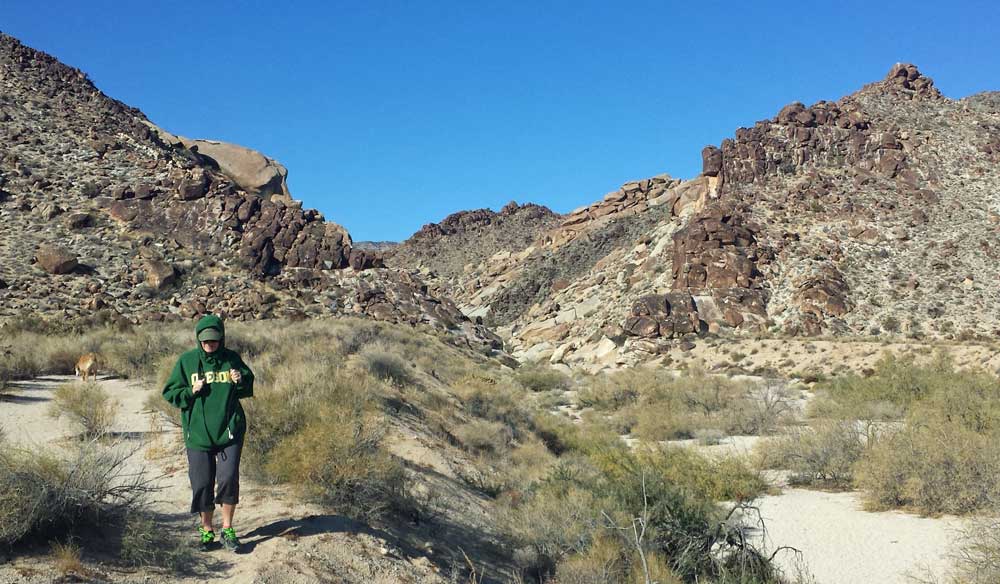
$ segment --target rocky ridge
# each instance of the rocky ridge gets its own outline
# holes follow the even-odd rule
[[[995,270],[1000,219],[1000,100],[994,92],[952,101],[913,65],[897,64],[885,78],[835,102],[791,103],[770,119],[736,131],[734,138],[704,149],[702,174],[684,182],[663,175],[628,183],[589,206],[574,211],[521,250],[500,250],[464,271],[477,276],[445,287],[466,313],[490,322],[520,358],[596,368],[631,364],[692,347],[703,333],[877,336],[896,333],[935,337],[1000,334],[1000,283]]]
[[[380,254],[354,248],[348,231],[289,197],[282,165],[250,149],[216,142],[179,138],[156,127],[139,111],[102,94],[83,73],[0,32],[0,199],[0,319],[33,314],[70,319],[96,315],[135,322],[190,318],[209,310],[237,319],[358,313],[393,322],[420,323],[457,331],[478,343],[497,344],[494,334],[466,319],[450,300],[436,296],[410,275],[383,268]]]

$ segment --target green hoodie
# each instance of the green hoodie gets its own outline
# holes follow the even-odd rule
[[[206,315],[198,321],[195,330],[197,347],[182,354],[178,360],[162,392],[164,399],[182,411],[182,425],[186,447],[193,450],[210,451],[242,440],[246,429],[246,416],[238,399],[253,396],[253,374],[237,353],[225,347],[225,331],[222,319],[214,315]],[[205,353],[197,339],[198,333],[207,328],[216,328],[222,335],[219,348],[214,353]],[[197,394],[192,393],[192,385],[196,378],[205,379],[205,384]],[[241,374],[241,381],[235,384],[230,378],[229,369],[237,369]]]

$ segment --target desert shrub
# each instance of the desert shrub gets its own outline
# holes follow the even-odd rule
[[[627,552],[617,540],[604,536],[598,536],[591,545],[580,553],[568,556],[556,565],[554,577],[549,581],[553,584],[608,584],[622,582],[625,578],[628,569]]]
[[[115,421],[120,406],[97,382],[79,382],[77,383],[65,383],[59,386],[54,393],[48,414],[53,418],[58,419],[65,416],[82,431],[83,438],[88,439],[98,438],[109,432]]]
[[[163,421],[174,427],[180,428],[182,424],[181,417],[181,410],[168,402],[164,399],[158,390],[149,394],[144,402],[145,408]]]
[[[791,483],[803,485],[818,485],[842,488],[850,487],[854,474],[853,467],[864,454],[866,441],[864,433],[856,422],[849,421],[831,421],[816,424],[813,428],[796,428],[781,436],[759,443],[755,450],[762,467],[792,470]]]
[[[162,361],[169,358],[175,359],[183,352],[194,347],[195,340],[193,332],[178,330],[171,332],[143,328],[126,335],[114,335],[101,344],[100,351],[103,367],[122,378],[153,378],[157,375]]]
[[[622,582],[643,574],[631,530],[637,518],[644,518],[647,532],[640,544],[651,570],[667,581],[707,581],[778,582],[777,577],[766,558],[737,535],[744,526],[716,503],[724,498],[742,500],[762,491],[767,485],[743,463],[713,462],[688,449],[658,448],[632,453],[626,450],[601,450],[588,454],[565,455],[552,468],[549,477],[511,499],[505,524],[517,543],[531,551],[521,556],[531,559],[529,567],[541,576],[554,571],[558,581],[578,577],[591,582],[611,574],[609,582]]]
[[[575,424],[565,418],[544,412],[534,415],[533,420],[534,433],[543,441],[550,451],[557,455],[562,455],[570,452],[588,454],[604,450],[624,449],[625,445],[608,424],[592,421],[582,424]]]
[[[473,420],[458,427],[454,433],[456,437],[466,449],[476,453],[500,454],[507,451],[513,439],[512,433],[509,427],[502,423],[485,420]]]
[[[611,477],[620,477],[621,473],[640,468],[646,473],[653,474],[698,497],[714,501],[744,501],[752,499],[769,489],[766,480],[745,461],[734,457],[712,459],[692,449],[674,446],[656,446],[642,449],[627,456],[612,452],[602,452],[592,457],[597,467]],[[630,461],[626,466],[621,460]]]
[[[0,379],[10,380],[31,378],[39,375],[45,371],[38,354],[20,345],[16,345],[5,351],[0,348]]]
[[[376,341],[380,336],[380,329],[377,324],[369,321],[358,320],[352,323],[351,326],[334,329],[334,336],[340,344],[339,351],[346,355],[356,354],[367,345]]]
[[[610,419],[621,433],[630,432],[647,441],[659,441],[690,438],[700,432],[717,431],[724,435],[735,434],[761,434],[773,431],[788,420],[792,412],[792,401],[789,393],[783,386],[772,383],[759,386],[735,382],[722,376],[708,374],[702,368],[692,367],[679,377],[661,370],[649,369],[632,369],[591,378],[579,393],[580,404],[611,413]]]
[[[554,390],[562,390],[568,388],[570,384],[570,380],[563,372],[550,368],[542,366],[522,366],[516,373],[515,378],[523,387],[531,391],[538,392]]]
[[[193,563],[192,549],[178,537],[165,529],[146,511],[139,509],[134,509],[127,512],[122,522],[119,557],[128,566],[149,566],[161,568],[174,572],[182,572],[190,569]]]
[[[596,376],[590,379],[578,392],[578,400],[581,406],[614,411],[635,403],[644,389],[651,383],[655,383],[658,377],[657,373],[643,372],[635,370],[624,370],[616,373]]]
[[[68,580],[85,579],[89,574],[82,561],[82,551],[80,545],[68,540],[64,542],[54,541],[51,546],[53,563],[56,570],[62,578]]]
[[[524,390],[495,378],[476,375],[465,375],[459,381],[452,385],[452,390],[457,396],[468,413],[477,417],[506,424],[516,438],[522,436],[525,430],[531,426],[531,414],[526,404],[526,395]]]
[[[245,468],[248,474],[265,481],[293,483],[310,497],[353,517],[372,518],[406,503],[402,466],[387,452],[384,443],[386,422],[378,413],[377,393],[378,381],[371,377],[341,368],[319,354],[297,348],[270,373],[275,384],[244,404],[254,428],[247,435],[244,451]]]
[[[361,352],[360,355],[369,373],[382,380],[397,386],[405,386],[413,383],[410,367],[400,355],[388,349],[385,345],[379,343],[365,347]]]
[[[131,452],[121,447],[103,448],[92,442],[78,445],[65,460],[47,452],[32,452],[16,450],[4,444],[0,450],[0,543],[10,545],[31,539],[46,540],[55,537],[66,538],[85,531],[112,524],[126,512],[138,506],[150,489],[144,478],[125,467]]]
[[[377,518],[404,500],[404,478],[402,466],[390,456],[383,446],[384,434],[384,422],[374,415],[343,417],[344,412],[327,406],[324,413],[332,415],[312,420],[302,429],[279,443],[269,457],[266,469],[278,481],[296,483],[315,499],[351,517],[368,519]],[[342,420],[338,423],[330,424],[329,420]]]
[[[985,508],[999,500],[1000,488],[995,478],[1000,475],[1000,451],[996,448],[1000,432],[978,433],[959,423],[939,420],[925,421],[913,419],[902,428],[877,440],[868,453],[856,466],[856,484],[865,491],[866,500],[872,508],[912,507],[926,513],[966,513]]]
[[[950,581],[956,584],[991,584],[1000,581],[1000,518],[994,512],[973,521],[961,530],[958,540],[951,554],[954,568],[954,576]]]
[[[731,413],[728,420],[729,429],[737,433],[747,435],[762,435],[772,433],[788,423],[794,418],[795,408],[790,390],[783,383],[772,381],[766,381],[761,384],[749,388],[744,395],[734,401],[730,407]]]
[[[887,353],[874,365],[874,373],[867,377],[851,374],[840,376],[822,384],[818,389],[821,393],[810,412],[815,417],[836,417],[844,419],[887,420],[899,419],[906,413],[911,405],[924,398],[947,389],[960,380],[965,374],[956,372],[950,359],[941,353],[928,365],[917,365],[913,356],[899,357]]]

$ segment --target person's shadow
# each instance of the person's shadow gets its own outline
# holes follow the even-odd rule
[[[248,554],[253,552],[258,544],[276,537],[282,537],[292,539],[327,533],[368,531],[367,527],[343,516],[335,515],[313,515],[298,519],[284,519],[257,528],[245,533],[241,539],[241,544],[237,554]]]

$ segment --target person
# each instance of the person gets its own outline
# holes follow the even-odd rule
[[[180,410],[192,492],[191,512],[200,514],[199,540],[202,548],[208,550],[214,548],[216,535],[213,526],[215,503],[222,507],[222,546],[231,551],[238,551],[240,543],[233,526],[233,519],[239,499],[239,465],[246,428],[246,417],[239,399],[253,397],[254,376],[239,354],[225,347],[225,328],[221,317],[209,314],[198,320],[195,329],[197,347],[182,354],[176,363],[162,391],[163,397]]]

